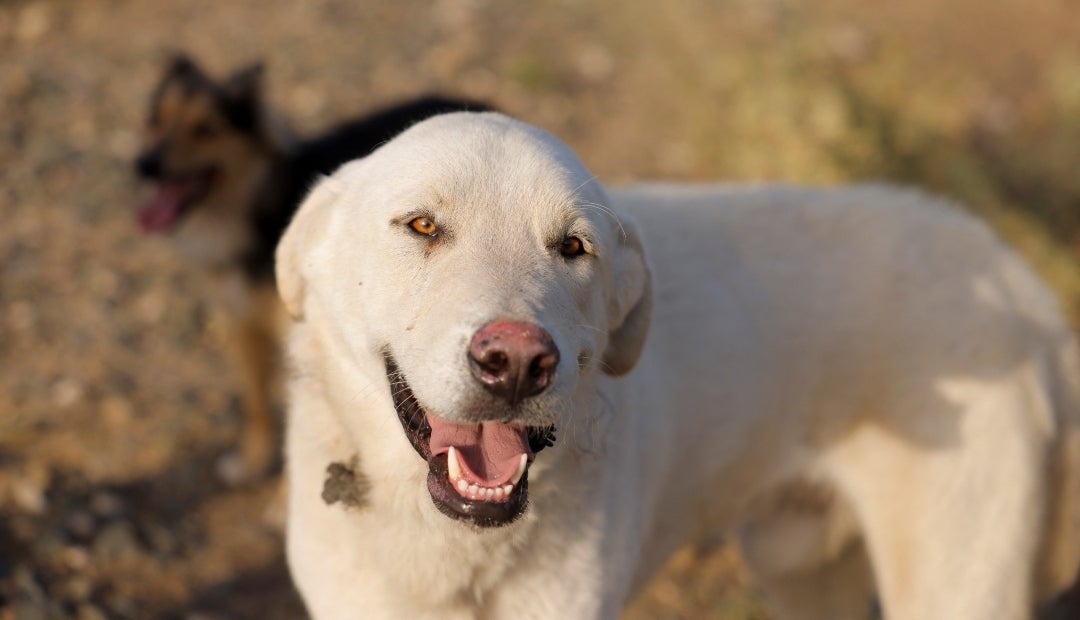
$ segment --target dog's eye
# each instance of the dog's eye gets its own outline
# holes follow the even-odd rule
[[[560,248],[560,252],[564,257],[571,258],[577,257],[585,253],[585,248],[581,239],[575,236],[567,236],[561,243]]]
[[[423,235],[431,237],[435,237],[438,235],[439,229],[431,219],[427,217],[422,216],[413,219],[409,223],[410,228],[417,233]]]

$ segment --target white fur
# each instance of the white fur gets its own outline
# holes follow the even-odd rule
[[[539,130],[495,114],[450,114],[427,121],[321,183],[306,201],[278,250],[279,288],[295,321],[288,341],[293,367],[287,445],[289,482],[288,559],[296,582],[314,618],[613,618],[677,547],[734,532],[778,618],[869,618],[873,590],[889,620],[1028,618],[1039,599],[1066,585],[1077,566],[1074,459],[1080,403],[1077,347],[1053,296],[1024,263],[975,219],[918,193],[871,186],[829,190],[785,187],[649,186],[606,192],[563,144]],[[522,422],[558,425],[557,445],[540,453],[530,471],[530,505],[520,521],[486,530],[452,520],[435,510],[425,485],[428,468],[408,444],[391,402],[381,351],[389,346],[425,409],[457,423],[476,421],[476,386],[465,364],[469,337],[496,317],[537,322],[549,330],[563,354],[554,385],[521,411]],[[370,487],[365,507],[349,508],[319,499],[327,465],[355,458]],[[447,236],[431,247],[405,227],[412,212],[433,216]],[[567,233],[587,238],[592,255],[569,261],[551,247]]]

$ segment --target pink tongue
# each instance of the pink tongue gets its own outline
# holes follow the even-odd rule
[[[488,422],[471,425],[462,425],[450,423],[429,414],[427,419],[432,430],[430,441],[431,455],[446,453],[450,446],[454,446],[471,469],[485,486],[492,487],[507,483],[517,470],[522,452],[532,456],[525,429],[507,424]]]
[[[140,206],[137,219],[142,230],[147,233],[161,232],[170,228],[176,220],[183,204],[189,193],[186,184],[165,182],[157,186],[152,197]]]

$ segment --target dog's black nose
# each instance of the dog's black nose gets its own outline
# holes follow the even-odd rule
[[[559,351],[550,334],[540,326],[532,323],[498,320],[486,325],[476,332],[472,338],[468,352],[471,373],[488,391],[514,405],[526,398],[539,394],[550,385],[560,358]]]
[[[162,163],[160,153],[157,150],[144,152],[138,156],[135,162],[135,169],[137,174],[142,177],[149,178],[156,178],[160,176],[162,172]]]

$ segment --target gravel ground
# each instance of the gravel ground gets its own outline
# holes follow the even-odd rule
[[[312,0],[164,1],[104,0],[9,0],[0,4],[0,446],[0,620],[48,618],[300,618],[304,616],[283,564],[276,480],[231,489],[217,477],[214,464],[233,447],[240,421],[234,372],[221,355],[221,324],[198,296],[203,282],[159,240],[140,236],[131,218],[140,190],[130,173],[147,96],[171,50],[188,50],[218,73],[258,59],[266,60],[271,98],[306,132],[406,95],[437,91],[487,100],[564,138],[603,180],[724,178],[828,183],[861,176],[898,176],[963,196],[985,196],[1007,209],[1010,196],[973,190],[968,176],[892,174],[893,148],[904,152],[906,133],[889,145],[861,130],[843,93],[881,93],[894,83],[896,103],[948,141],[980,122],[1006,154],[1014,127],[1042,127],[1045,89],[1015,57],[982,53],[977,25],[1011,31],[1020,57],[1059,71],[1065,94],[1080,102],[1077,12],[1066,7],[1036,10],[1017,0],[977,11],[978,20],[955,20],[979,4],[963,0],[943,10],[928,0],[874,14],[852,0],[824,2],[812,16],[784,1],[672,2],[661,12],[651,3],[540,0],[523,5],[485,0]],[[627,615],[631,618],[765,618],[733,549],[722,547],[704,555],[681,554]],[[837,86],[838,70],[852,81]]]

